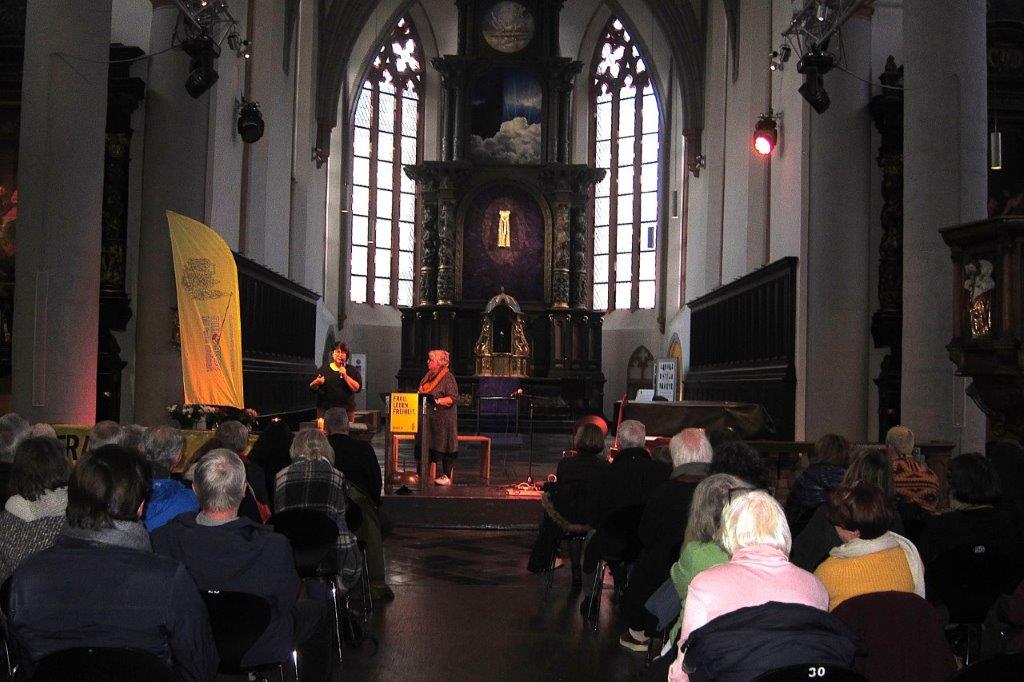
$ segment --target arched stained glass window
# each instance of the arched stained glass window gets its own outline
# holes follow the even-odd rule
[[[648,68],[638,48],[620,21],[612,18],[596,51],[592,72],[591,101],[594,123],[591,136],[592,159],[595,165],[608,171],[603,181],[595,187],[594,221],[593,308],[598,309],[635,309],[653,308],[655,303],[656,256],[659,203],[658,199],[660,115],[657,96]]]
[[[414,27],[407,18],[402,18],[378,50],[358,94],[354,121],[351,212],[350,298],[353,302],[404,305],[412,305],[415,261],[415,222],[416,204],[415,183],[405,176],[402,166],[417,163],[419,158],[422,103],[422,53]]]

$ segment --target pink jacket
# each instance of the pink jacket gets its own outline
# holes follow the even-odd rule
[[[717,617],[744,607],[760,605],[770,601],[801,604],[827,610],[830,601],[826,589],[814,575],[790,563],[786,555],[777,549],[763,545],[737,550],[728,563],[717,565],[698,574],[691,582],[687,596],[679,641],[681,647],[691,632]],[[680,652],[670,668],[668,678],[669,682],[683,682],[688,679],[682,668],[682,653]]]

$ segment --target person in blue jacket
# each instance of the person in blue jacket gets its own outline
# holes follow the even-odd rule
[[[153,480],[149,498],[145,510],[143,521],[147,531],[152,532],[180,514],[199,512],[199,505],[196,495],[190,487],[170,477],[171,466],[184,448],[184,440],[179,429],[169,426],[156,426],[147,430],[142,439],[142,450],[152,469]]]

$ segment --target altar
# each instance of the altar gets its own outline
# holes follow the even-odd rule
[[[601,368],[601,328],[603,311],[590,310],[593,224],[590,208],[591,188],[604,177],[604,171],[588,165],[569,163],[570,92],[583,64],[558,54],[559,3],[524,0],[498,11],[493,3],[467,0],[459,4],[459,53],[433,59],[443,88],[441,160],[405,166],[407,176],[416,182],[421,199],[419,268],[416,305],[402,309],[401,364],[397,377],[402,390],[415,389],[430,349],[447,349],[463,396],[460,407],[473,405],[481,376],[519,376],[524,395],[540,398],[568,418],[602,409],[604,378]]]

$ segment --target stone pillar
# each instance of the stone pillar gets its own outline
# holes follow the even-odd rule
[[[184,89],[190,59],[182,50],[173,50],[151,60],[147,81],[145,154],[143,164],[141,223],[139,252],[134,421],[146,425],[167,422],[166,406],[183,400],[180,349],[174,341],[177,304],[169,235],[165,212],[169,209],[205,222],[209,92],[194,100]],[[179,12],[172,0],[154,0],[150,52],[165,49],[170,43]],[[218,60],[215,68],[227,68],[222,60]]]
[[[981,0],[905,0],[903,24],[905,76],[903,282],[901,421],[916,432],[919,441],[938,440],[958,442],[963,450],[981,450],[984,445],[984,420],[979,410],[964,396],[964,382],[957,378],[945,346],[953,335],[951,320],[953,301],[949,272],[949,255],[938,229],[985,218],[987,186],[986,124],[987,120],[986,3]]]
[[[19,196],[18,247],[15,277],[13,363],[13,407],[29,421],[62,422],[93,424],[96,412],[97,340],[99,317],[100,257],[108,62],[112,0],[29,2],[26,19],[18,171]]]

